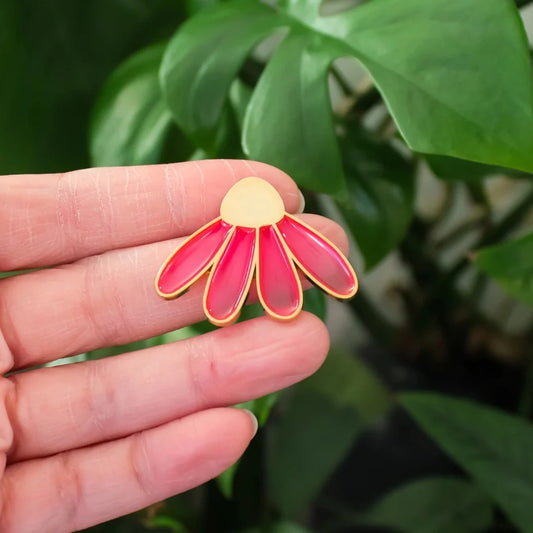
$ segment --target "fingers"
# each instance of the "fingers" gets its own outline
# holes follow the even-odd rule
[[[203,319],[202,302],[203,282],[199,282],[187,293],[175,300],[167,301],[157,295],[154,288],[154,278],[162,262],[175,247],[178,241],[167,241],[129,249],[112,251],[65,266],[0,280],[0,328],[15,359],[15,368],[37,364],[72,354],[80,353],[103,346],[122,344],[146,338],[179,328]],[[347,246],[346,236],[339,225],[321,217],[308,215],[302,218],[323,233],[346,252]]]
[[[263,317],[180,342],[152,348],[112,358],[32,371],[11,377],[16,393],[9,407],[9,417],[15,430],[15,438],[8,457],[8,462],[49,455],[65,450],[120,437],[208,408],[232,405],[282,389],[312,374],[322,363],[328,351],[329,343],[328,333],[323,323],[311,314],[304,313],[290,323],[282,323]]]
[[[295,212],[299,204],[299,194],[293,181],[280,170],[265,164],[240,160],[211,160],[162,165],[87,169],[63,174],[4,176],[0,181],[0,272],[39,266],[61,264],[108,250],[168,239],[188,234],[219,214],[220,202],[231,185],[244,177],[257,175],[272,183],[283,197],[287,210]]]
[[[122,439],[60,454],[47,458],[23,462],[7,467],[0,496],[0,531],[7,533],[60,533],[78,530],[136,510],[196,486],[216,476],[237,460],[244,451],[255,431],[254,422],[247,412],[231,409],[215,409],[195,414]]]

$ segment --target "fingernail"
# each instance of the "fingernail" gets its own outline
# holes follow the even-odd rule
[[[243,409],[243,411],[247,413],[250,417],[252,420],[253,425],[254,427],[254,431],[252,437],[252,438],[257,434],[258,428],[258,421],[256,417],[253,412],[247,409]]]
[[[300,199],[299,206],[297,212],[297,214],[302,214],[305,208],[305,199],[301,191],[299,189],[298,193],[299,192]]]

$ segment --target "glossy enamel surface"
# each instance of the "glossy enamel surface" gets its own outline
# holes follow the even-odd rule
[[[259,178],[251,177],[237,182],[224,197],[221,207],[221,215],[189,237],[164,263],[156,278],[156,290],[164,298],[174,298],[181,294],[210,269],[203,300],[204,311],[209,321],[218,326],[229,325],[237,319],[247,297],[255,273],[258,296],[267,313],[273,318],[287,320],[296,317],[302,308],[303,294],[297,267],[314,283],[334,297],[344,299],[352,297],[357,291],[357,278],[351,266],[338,248],[309,226],[285,212],[281,197],[269,183]]]
[[[351,298],[357,291],[357,279],[351,266],[341,253],[332,243],[308,226],[287,214],[277,225],[295,261],[309,279],[334,297],[344,299]]]
[[[303,297],[301,285],[291,258],[274,226],[266,226],[258,229],[258,250],[257,283],[259,297],[264,308],[273,317],[283,319],[290,319],[297,315],[301,309]]]
[[[229,324],[236,319],[245,300],[252,280],[254,266],[256,235],[256,229],[236,227],[226,246],[216,258],[208,282],[204,299],[204,308],[208,317],[214,324],[221,325]]]
[[[156,291],[165,298],[174,298],[183,292],[207,271],[224,241],[232,230],[232,226],[217,218],[216,220],[205,226],[188,238],[167,260],[163,265],[156,279]]]

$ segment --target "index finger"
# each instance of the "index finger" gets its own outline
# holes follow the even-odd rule
[[[218,214],[222,198],[234,182],[249,176],[258,176],[272,183],[282,196],[287,210],[293,213],[299,206],[299,194],[295,183],[283,172],[266,164],[241,160],[208,160],[161,165],[86,169],[62,174],[6,176],[0,179],[0,271],[5,271],[60,264],[113,249],[134,246],[190,234]]]

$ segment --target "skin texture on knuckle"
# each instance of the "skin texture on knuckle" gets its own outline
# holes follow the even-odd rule
[[[7,484],[3,478],[0,484],[0,531],[4,533],[9,533],[14,532],[14,527],[11,526],[13,522],[10,517],[9,509],[12,509],[10,495],[12,492],[8,484]]]
[[[41,533],[69,533],[80,529],[83,525],[79,523],[79,518],[86,496],[82,476],[77,464],[73,459],[72,453],[64,453],[51,458],[39,477],[39,483],[35,484],[33,465],[24,462],[18,463],[10,467],[0,485],[0,532],[5,533],[33,533],[37,531]],[[27,487],[29,483],[39,488],[34,491],[32,501],[28,500],[26,491],[24,496],[21,487]],[[37,508],[42,510],[39,514],[28,509]],[[54,505],[50,510],[50,501],[61,505]]]
[[[16,406],[16,392],[14,382],[6,378],[0,378],[0,478],[2,474],[7,460],[7,455],[13,451],[14,443],[14,431],[12,422]]]
[[[14,360],[13,355],[9,347],[1,329],[0,330],[0,376],[6,373],[13,368],[14,364]],[[2,309],[0,306],[0,314],[2,313]],[[1,316],[0,318],[0,325],[1,323]]]
[[[140,493],[149,499],[155,501],[158,499],[158,495],[154,492],[154,487],[151,481],[153,478],[153,468],[151,462],[148,440],[146,432],[142,431],[131,436],[131,440],[129,448],[129,464],[131,472],[131,476]]]
[[[62,502],[62,511],[59,518],[60,523],[64,528],[67,524],[69,529],[76,530],[81,528],[83,525],[78,523],[79,519],[79,511],[84,501],[85,491],[82,476],[77,464],[73,461],[73,457],[71,453],[62,453],[57,456],[57,466],[54,470],[56,476],[52,485],[57,493],[57,499]]]
[[[95,431],[99,434],[104,431],[116,410],[116,400],[117,392],[114,384],[110,382],[106,375],[102,371],[104,367],[95,360],[94,364],[87,365],[86,370],[84,402],[86,403],[86,407],[84,411],[90,414],[89,420],[90,424],[90,432]]]
[[[216,392],[214,386],[220,378],[219,364],[216,355],[216,349],[212,335],[203,335],[200,342],[193,343],[189,342],[186,346],[186,359],[188,364],[189,378],[192,397],[196,399],[197,406],[208,407],[217,399],[213,397],[213,392]]]
[[[16,284],[19,280],[15,277],[0,280],[0,374],[7,372],[13,368],[16,354],[21,353],[26,349],[23,341],[23,337],[19,331],[16,320],[13,317],[13,309],[9,307],[6,302],[10,299],[9,294],[11,290],[16,291]]]

